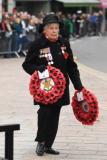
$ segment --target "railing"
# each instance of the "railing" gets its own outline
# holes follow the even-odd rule
[[[14,131],[19,130],[20,130],[20,124],[12,124],[8,125],[0,125],[0,132],[5,132],[5,159],[1,158],[4,160],[13,160],[13,156],[14,146],[13,147],[14,141]]]
[[[14,30],[12,33],[1,31],[0,32],[0,55],[6,55],[7,57],[13,54],[17,57],[19,58],[20,56],[20,51],[22,52],[25,57],[26,55],[26,50],[27,50],[30,43],[31,42],[35,39],[35,35],[34,33],[30,33],[25,35],[20,35],[22,34],[18,35]]]

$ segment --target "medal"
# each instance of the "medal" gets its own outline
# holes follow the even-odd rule
[[[49,66],[50,65],[54,64],[52,55],[49,47],[47,48],[40,49],[40,53],[39,58],[41,58],[45,57],[48,62]]]

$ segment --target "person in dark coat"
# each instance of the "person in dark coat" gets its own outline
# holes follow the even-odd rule
[[[56,103],[52,104],[45,105],[41,103],[37,103],[35,100],[34,103],[35,105],[39,104],[38,117],[38,128],[37,135],[35,141],[38,141],[37,148],[36,146],[36,151],[37,155],[41,156],[45,153],[52,154],[59,154],[59,152],[53,149],[52,146],[56,136],[58,128],[59,117],[60,113],[61,107],[70,104],[69,87],[69,77],[72,82],[74,86],[75,89],[81,91],[83,87],[80,77],[79,71],[76,63],[74,62],[73,55],[72,51],[70,47],[69,41],[63,39],[63,37],[60,37],[58,33],[59,33],[60,26],[61,26],[57,16],[54,14],[49,14],[43,19],[43,23],[41,29],[42,32],[38,38],[32,43],[30,49],[29,47],[28,53],[22,65],[24,69],[28,74],[32,75],[35,71],[36,70],[42,72],[45,70],[47,65],[51,65],[59,69],[63,74],[66,80],[66,88],[63,95]],[[43,54],[44,50],[45,51],[49,50],[52,58],[49,62],[46,57]],[[67,56],[64,55],[65,51],[67,54]],[[42,52],[42,56],[41,55]]]

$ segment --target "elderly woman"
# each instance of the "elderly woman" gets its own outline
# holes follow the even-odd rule
[[[22,65],[24,69],[28,74],[32,75],[35,71],[36,70],[40,70],[38,71],[43,72],[45,70],[47,65],[51,65],[54,67],[58,68],[63,74],[65,78],[66,82],[66,88],[65,88],[63,96],[56,102],[52,104],[48,104],[46,105],[41,103],[37,103],[35,100],[34,103],[35,105],[39,104],[38,117],[38,128],[37,135],[35,141],[39,141],[38,142],[36,150],[37,155],[41,156],[45,153],[58,155],[60,153],[59,152],[53,149],[52,146],[55,139],[58,127],[59,118],[61,107],[70,104],[69,89],[69,77],[72,82],[75,89],[81,91],[83,87],[82,83],[81,82],[79,72],[77,66],[77,65],[74,61],[72,51],[70,47],[70,45],[68,41],[59,36],[59,32],[61,25],[61,24],[58,18],[55,14],[49,14],[43,19],[43,23],[41,29],[41,34],[39,38],[37,39],[32,43],[24,62]],[[49,59],[45,56],[46,52],[49,55],[50,59]]]

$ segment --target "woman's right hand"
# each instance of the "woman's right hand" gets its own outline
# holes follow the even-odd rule
[[[45,72],[46,66],[44,64],[39,66],[38,65],[37,70],[42,73],[44,70]]]

